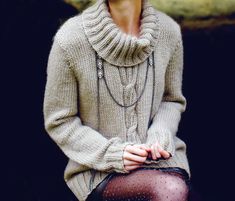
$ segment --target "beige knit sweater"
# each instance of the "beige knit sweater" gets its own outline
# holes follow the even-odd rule
[[[130,172],[125,170],[122,157],[125,146],[129,144],[142,143],[151,144],[157,141],[173,155],[170,159],[156,161],[152,160],[147,160],[143,167],[179,167],[185,169],[191,177],[186,151],[186,143],[176,135],[182,112],[186,110],[186,100],[182,93],[183,51],[180,27],[172,18],[152,7],[148,0],[143,0],[143,10],[141,18],[140,37],[131,36],[126,34],[114,23],[104,0],[98,0],[96,3],[77,15],[70,18],[62,25],[54,36],[47,66],[47,79],[43,107],[46,131],[69,159],[64,174],[64,178],[68,186],[80,201],[85,201],[88,195],[109,173],[116,172],[126,174]],[[97,79],[95,51],[104,59],[104,67],[107,83],[115,99],[120,103],[129,105],[139,96],[145,81],[146,66],[147,59],[154,50],[156,78],[151,120],[153,120],[149,128],[148,123],[151,107],[153,84],[153,74],[150,68],[145,91],[138,103],[128,108],[118,106],[110,96],[103,79],[100,84],[100,128],[98,132]]]

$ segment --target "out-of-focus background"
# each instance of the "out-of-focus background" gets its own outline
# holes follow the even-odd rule
[[[1,125],[1,144],[4,152],[1,164],[6,170],[2,171],[2,180],[6,189],[7,197],[3,200],[14,201],[75,201],[76,199],[63,180],[63,172],[68,160],[57,146],[49,137],[44,130],[42,108],[46,75],[46,68],[49,51],[52,43],[52,38],[58,28],[69,18],[80,13],[94,2],[86,0],[0,0],[1,29],[0,34],[1,75],[1,111],[3,123]],[[235,56],[234,52],[235,42],[235,0],[150,0],[156,8],[165,12],[174,18],[181,25],[184,44],[184,67],[183,90],[188,102],[187,109],[182,117],[178,134],[186,143],[192,175],[192,182],[195,195],[190,199],[196,201],[234,201],[233,189],[234,167],[233,157],[234,151],[234,104]]]

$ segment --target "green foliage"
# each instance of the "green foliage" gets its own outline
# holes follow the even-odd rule
[[[211,16],[228,15],[229,15],[235,12],[235,0],[149,0],[156,8],[176,18],[178,17],[189,18],[194,18]],[[89,6],[96,1],[94,0],[64,0],[67,2],[71,4],[80,10],[81,10],[85,9],[88,5]]]
[[[77,8],[77,9],[81,11],[82,10],[83,10],[94,3],[96,1],[94,0],[64,0],[65,2],[70,4]]]
[[[211,16],[228,15],[235,12],[235,0],[150,0],[150,1],[156,8],[165,12],[174,17],[194,18]]]

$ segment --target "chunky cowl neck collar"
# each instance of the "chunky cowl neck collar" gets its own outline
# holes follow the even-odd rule
[[[159,27],[158,16],[156,11],[154,7],[146,0],[142,0],[142,8],[140,26],[140,32],[139,37],[134,36],[123,32],[114,21],[108,9],[107,0],[97,0],[97,2],[93,5],[84,10],[82,14],[83,26],[84,30],[89,42],[94,49],[98,54],[102,58],[113,65],[124,67],[133,66],[143,62],[150,55],[154,48],[156,44],[159,32]]]

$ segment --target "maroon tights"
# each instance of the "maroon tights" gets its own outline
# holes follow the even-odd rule
[[[182,174],[175,172],[170,172],[165,171],[165,172],[155,169],[137,169],[132,171],[128,174],[117,174],[112,177],[107,183],[100,193],[99,198],[96,197],[94,200],[113,201],[174,201],[188,201],[189,188],[184,179]]]

